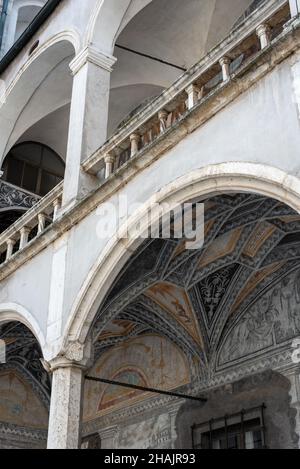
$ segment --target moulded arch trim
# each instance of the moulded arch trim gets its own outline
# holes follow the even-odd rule
[[[5,100],[7,100],[10,94],[18,83],[24,74],[33,63],[49,49],[55,45],[61,42],[68,42],[73,46],[75,55],[80,51],[81,47],[81,40],[80,35],[75,29],[63,31],[53,36],[34,50],[34,52],[30,55],[28,59],[22,66],[19,71],[9,84],[6,87]]]
[[[112,54],[116,40],[119,35],[131,20],[153,0],[122,0],[122,4],[120,7],[120,2],[117,0],[98,0],[92,14],[86,31],[84,45],[95,44],[105,53]]]
[[[19,322],[23,324],[31,331],[38,341],[40,346],[43,352],[43,350],[46,342],[45,337],[37,321],[30,312],[20,305],[15,303],[0,303],[0,323],[15,321]]]
[[[227,192],[242,192],[257,193],[277,200],[288,205],[300,214],[300,181],[297,177],[290,175],[279,169],[271,166],[253,163],[242,163],[230,162],[205,167],[191,172],[175,180],[151,197],[145,205],[128,220],[128,228],[137,226],[137,221],[148,220],[147,214],[151,205],[159,203],[168,203],[171,207],[196,198],[203,198]],[[87,341],[88,334],[97,313],[99,307],[111,287],[113,282],[128,260],[140,244],[140,241],[120,239],[120,233],[110,240],[91,270],[74,303],[66,326],[63,341],[64,350],[69,342],[78,341],[83,344]],[[141,222],[141,234],[149,227]]]
[[[43,44],[39,46],[20,68],[18,72],[15,76],[6,78],[5,88],[5,93],[2,107],[0,104],[0,110],[2,114],[1,127],[3,124],[3,138],[0,145],[0,157],[1,161],[6,156],[5,152],[8,146],[11,136],[22,113],[35,93],[46,78],[61,62],[69,57],[74,56],[76,52],[75,47],[79,48],[79,42],[76,38],[78,34],[70,31],[65,31],[53,36]],[[26,93],[22,93],[23,83],[26,88]],[[3,119],[6,114],[10,118]]]

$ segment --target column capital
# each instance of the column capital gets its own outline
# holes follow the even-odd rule
[[[231,59],[227,56],[223,56],[219,61],[219,62],[221,66],[226,65],[230,65],[231,63]]]
[[[68,368],[77,368],[83,370],[87,369],[91,366],[92,348],[91,341],[86,344],[82,344],[79,342],[70,342],[66,347],[64,351],[59,355],[53,358],[48,361],[43,360],[43,365],[47,372],[53,372],[59,369]]]
[[[270,33],[271,29],[269,25],[265,23],[260,25],[256,28],[256,32],[259,38],[260,37],[264,35]]]
[[[85,47],[82,51],[77,54],[70,64],[70,68],[73,75],[77,74],[81,68],[89,62],[111,73],[113,70],[113,66],[117,60],[114,56],[104,53],[93,46],[89,45],[89,46]]]
[[[20,230],[20,233],[23,234],[30,234],[30,233],[32,229],[33,228],[31,228],[27,226],[23,226]]]
[[[140,134],[138,133],[134,133],[130,135],[130,140],[131,142],[135,141],[139,141],[140,139]]]
[[[106,154],[104,158],[104,162],[107,164],[114,164],[116,159],[116,158],[113,154],[109,153],[107,154]]]

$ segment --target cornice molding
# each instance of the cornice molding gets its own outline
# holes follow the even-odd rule
[[[116,63],[117,59],[110,55],[104,53],[92,46],[87,46],[77,55],[75,57],[70,64],[70,68],[73,76],[77,74],[81,69],[85,65],[89,62],[111,73],[113,70],[113,65]]]

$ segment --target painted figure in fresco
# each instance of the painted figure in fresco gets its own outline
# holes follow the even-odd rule
[[[222,363],[243,357],[272,345],[273,341],[273,333],[275,325],[277,324],[280,316],[278,309],[274,306],[274,295],[272,294],[260,299],[244,316],[229,336],[229,338],[225,344],[222,354]]]
[[[280,340],[292,338],[300,332],[300,270],[295,273],[283,279],[279,286],[279,288],[275,289],[274,294],[279,298],[279,302],[281,313],[281,318],[278,334],[279,341]]]
[[[300,329],[300,271],[297,272],[283,279],[277,287],[272,290],[263,297],[247,311],[237,325],[231,332],[224,345],[220,358],[222,364],[226,363],[262,350],[277,343],[281,343],[292,338],[299,335]]]

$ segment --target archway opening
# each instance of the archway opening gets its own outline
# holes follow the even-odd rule
[[[15,321],[5,321],[0,324],[1,355],[0,368],[0,449],[41,449],[46,448],[50,393],[50,379],[41,362],[43,356],[39,343],[31,331],[22,323]]]
[[[144,242],[131,257],[115,281],[99,309],[91,330],[95,353],[95,362],[89,374],[100,378],[182,391],[198,396],[205,395],[209,399],[207,404],[188,404],[176,399],[166,402],[162,397],[144,394],[132,394],[123,388],[87,383],[85,390],[84,432],[99,433],[109,447],[124,448],[164,448],[192,446],[191,420],[202,430],[196,437],[198,446],[203,444],[207,436],[207,414],[223,424],[214,428],[214,436],[222,448],[227,412],[230,417],[230,431],[241,425],[241,421],[234,422],[236,415],[244,417],[249,431],[226,443],[241,447],[280,447],[275,419],[281,417],[286,423],[280,436],[285,445],[295,445],[295,422],[287,417],[291,411],[289,398],[290,382],[286,368],[294,366],[292,359],[293,343],[300,333],[299,311],[300,299],[300,215],[285,204],[261,195],[230,192],[205,199],[205,240],[202,248],[195,250],[185,250],[185,239],[150,239]],[[266,435],[262,430],[262,418],[267,428]],[[114,432],[108,432],[112,421],[115,425]],[[272,391],[278,396],[272,399]]]
[[[35,142],[23,142],[13,147],[8,154],[5,159],[2,167],[3,175],[2,179],[7,182],[38,196],[44,196],[63,180],[65,164],[58,155],[50,148],[42,144]]]
[[[131,5],[119,27],[118,33],[114,39],[115,46],[113,55],[118,59],[112,74],[109,127],[108,131],[109,135],[120,126],[146,102],[158,96],[164,89],[169,87],[176,79],[197,62],[226,36],[239,19],[253,2],[246,0],[241,1],[231,0],[225,3],[221,0],[188,0],[184,2],[177,0],[154,0],[150,2],[144,2],[143,7],[135,8]]]
[[[2,170],[2,177],[0,183],[0,232],[4,231],[21,217],[25,212],[33,207],[39,200],[53,189],[63,180],[64,176],[65,165],[61,158],[49,147],[37,142],[24,142],[14,146],[9,152],[3,163]]]

